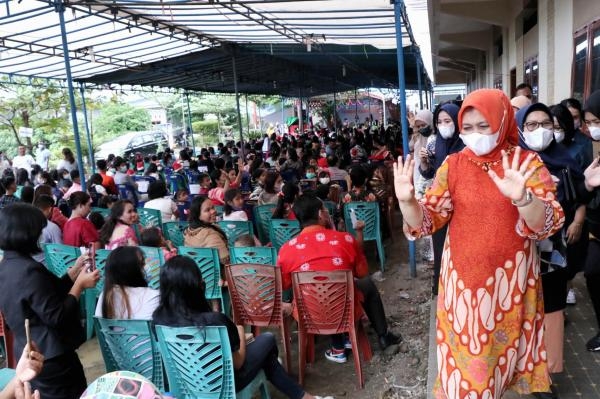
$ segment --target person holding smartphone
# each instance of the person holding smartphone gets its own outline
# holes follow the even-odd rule
[[[79,299],[84,289],[94,287],[99,279],[99,271],[88,272],[84,270],[85,255],[78,258],[75,264],[60,278],[56,276],[40,263],[31,257],[40,251],[38,242],[46,223],[46,219],[41,211],[30,204],[17,203],[0,210],[0,247],[5,253],[0,265],[0,310],[4,314],[7,326],[13,331],[15,337],[14,352],[19,354],[26,345],[25,319],[29,319],[32,340],[37,343],[39,350],[46,357],[41,373],[31,381],[32,388],[38,390],[44,399],[53,399],[78,398],[87,386],[82,365],[75,351],[85,341],[85,335],[79,319],[80,312]]]

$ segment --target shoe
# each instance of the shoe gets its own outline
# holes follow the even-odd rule
[[[577,302],[576,297],[575,291],[573,289],[569,289],[566,300],[566,304],[569,305],[576,305]]]
[[[347,361],[347,357],[344,350],[341,350],[339,353],[338,350],[333,349],[329,349],[325,351],[325,356],[327,360],[337,363],[346,363]]]
[[[400,334],[396,335],[388,331],[387,334],[379,337],[379,342],[380,348],[383,352],[388,346],[401,343],[403,340],[402,336]]]
[[[600,351],[600,333],[598,333],[586,343],[586,347],[588,351],[597,352],[595,351]]]
[[[318,396],[314,396],[315,399],[336,399],[332,396],[324,396],[326,397]]]
[[[348,350],[352,350],[352,345],[351,341],[350,341],[348,336],[346,336],[344,342],[344,348]]]

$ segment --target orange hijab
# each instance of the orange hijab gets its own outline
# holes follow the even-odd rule
[[[496,89],[480,89],[470,93],[463,102],[458,115],[459,130],[462,125],[462,118],[465,111],[471,108],[477,109],[486,119],[495,134],[501,128],[498,140],[498,145],[488,154],[478,157],[467,148],[463,151],[468,151],[470,155],[483,161],[490,161],[500,159],[501,150],[518,145],[518,132],[513,110],[510,101],[503,91]]]

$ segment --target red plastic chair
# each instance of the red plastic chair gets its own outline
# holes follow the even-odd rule
[[[6,325],[4,321],[4,316],[0,311],[0,338],[4,341],[4,346],[7,363],[7,367],[12,368],[16,368],[16,360],[14,356],[13,348],[14,338],[12,332],[6,328]]]
[[[309,272],[292,272],[292,280],[294,296],[298,312],[299,332],[299,384],[303,385],[307,353],[310,357],[310,361],[314,361],[314,335],[330,335],[344,333],[348,333],[350,339],[359,388],[364,388],[364,379],[359,352],[359,347],[362,353],[364,361],[369,362],[372,357],[372,352],[368,338],[360,320],[355,317],[354,283],[352,273],[347,271]]]
[[[289,324],[291,320],[291,315],[286,317],[283,312],[282,301],[282,284],[280,268],[271,265],[253,264],[246,263],[226,265],[225,273],[229,288],[233,311],[234,322],[239,325],[250,325],[255,336],[260,333],[260,327],[279,326],[286,356],[285,361],[286,370],[290,373],[291,368],[291,337]]]

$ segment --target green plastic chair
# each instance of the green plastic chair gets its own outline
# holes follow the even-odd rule
[[[163,234],[166,239],[171,241],[174,246],[178,247],[184,245],[184,238],[183,234],[184,230],[188,227],[188,222],[178,221],[173,221],[169,222],[162,223],[163,229]]]
[[[94,327],[98,341],[101,353],[104,361],[105,369],[106,373],[119,370],[119,366],[114,358],[103,333],[101,332],[101,328],[98,319],[98,317],[94,317]]]
[[[236,394],[233,361],[227,330],[225,326],[189,327],[168,327],[158,325],[156,330],[160,352],[163,358],[170,390],[177,399],[194,399],[198,398],[209,399],[251,399],[254,392],[260,390],[262,399],[270,399],[265,373],[261,370],[250,384]]]
[[[288,241],[300,233],[301,229],[300,224],[297,220],[277,219],[271,219],[269,224],[270,236],[273,248],[278,252],[281,247]]]
[[[213,248],[201,248],[178,246],[178,253],[180,255],[187,256],[194,260],[200,271],[205,284],[205,295],[208,300],[218,299],[221,303],[221,309],[225,309],[221,286],[218,284],[221,276],[220,271],[220,263],[217,249]]]
[[[365,222],[365,227],[363,231],[363,237],[364,241],[376,241],[380,264],[381,271],[385,271],[385,262],[386,258],[381,235],[380,222],[380,214],[378,202],[351,202],[344,205],[344,219],[347,231],[353,235],[357,235],[353,228],[350,215],[351,209],[354,210],[357,220],[361,220]]]
[[[268,265],[276,265],[277,255],[277,249],[270,247],[230,247],[230,261],[232,264],[249,263]]]
[[[4,389],[13,378],[15,377],[16,373],[14,369],[8,368],[3,368],[1,369],[0,370],[0,390]]]
[[[155,227],[162,228],[162,215],[160,211],[155,209],[143,208],[137,208],[137,212],[139,216],[139,220],[141,225],[145,228],[151,227]]]
[[[276,206],[275,204],[265,204],[267,205],[254,206],[253,211],[254,221],[258,235],[259,239],[264,246],[270,241],[269,232],[270,221],[272,217],[273,212]]]
[[[76,260],[81,254],[80,248],[63,244],[49,243],[42,246],[43,247],[46,263],[46,267],[55,275],[60,278],[66,273],[68,268],[74,265]]]
[[[337,205],[335,202],[331,201],[323,201],[323,203],[325,207],[328,211],[329,213],[332,217],[334,216],[336,211]]]
[[[90,211],[92,212],[96,212],[100,213],[106,220],[109,217],[111,210],[107,208],[93,207],[92,207]]]
[[[253,232],[252,223],[248,221],[219,221],[217,224],[225,233],[228,239],[228,243],[230,247],[234,245],[236,239],[240,236],[245,234],[249,234],[253,237]]]
[[[217,220],[222,220],[224,212],[224,206],[222,205],[214,205],[214,207],[217,213]]]
[[[145,260],[145,273],[147,282],[149,287],[155,289],[159,289],[160,271],[165,262],[164,256],[163,252],[161,248],[154,247],[141,246],[139,247],[144,254]]]
[[[112,358],[105,359],[105,363],[115,362],[111,366],[116,366],[118,370],[126,370],[138,373],[151,381],[162,391],[165,389],[161,356],[156,343],[152,337],[150,320],[127,320],[96,318],[98,329],[97,331],[99,338],[101,335]],[[101,350],[104,357],[104,352],[101,345]]]

